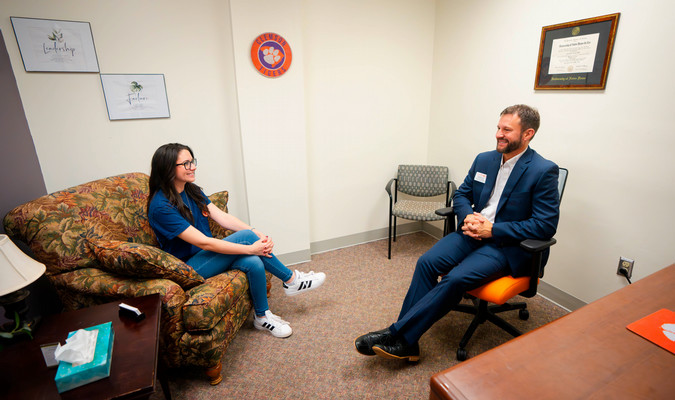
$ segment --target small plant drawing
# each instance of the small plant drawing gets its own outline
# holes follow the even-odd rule
[[[130,90],[135,93],[140,92],[143,88],[142,84],[141,86],[137,81],[132,81],[130,85]]]
[[[60,29],[54,28],[56,29],[53,29],[51,34],[47,36],[49,40],[54,41],[63,42],[63,34]]]

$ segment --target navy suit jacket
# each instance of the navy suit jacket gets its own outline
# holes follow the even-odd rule
[[[528,147],[514,167],[504,189],[498,204],[495,220],[492,229],[493,241],[506,256],[513,276],[523,276],[528,274],[528,267],[531,255],[519,247],[519,242],[525,239],[533,239],[546,240],[552,238],[556,231],[559,218],[558,167],[554,162],[545,159],[532,149]],[[453,206],[460,228],[466,216],[476,211],[480,212],[485,206],[492,192],[501,163],[502,154],[496,151],[490,151],[479,154],[474,161],[467,176],[453,197]],[[545,264],[549,253],[545,253],[543,259]]]

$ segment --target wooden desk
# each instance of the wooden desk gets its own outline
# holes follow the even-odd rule
[[[131,399],[148,398],[154,391],[157,375],[158,337],[160,312],[161,312],[159,295],[155,294],[142,297],[123,300],[45,317],[37,328],[33,340],[24,340],[0,352],[0,399]],[[40,348],[40,344],[55,342],[65,343],[68,332],[102,323],[111,321],[115,335],[110,376],[102,379],[59,394],[54,381],[56,367],[47,369]],[[120,301],[136,307],[146,314],[145,318],[138,322],[118,315],[118,306]]]
[[[542,327],[435,375],[431,379],[430,399],[616,399],[672,399],[675,393],[675,355],[626,329],[627,325],[663,308],[675,310],[675,263],[653,274]]]

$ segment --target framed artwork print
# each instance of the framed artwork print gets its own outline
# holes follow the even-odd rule
[[[100,72],[90,24],[85,22],[17,17],[10,17],[24,66],[26,72]]]
[[[620,13],[543,27],[541,36],[535,82],[535,89],[605,89],[607,76],[617,29]]]
[[[103,91],[110,120],[160,118],[169,118],[170,115],[164,77],[164,74],[100,74]]]

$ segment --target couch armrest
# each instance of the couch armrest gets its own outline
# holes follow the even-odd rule
[[[138,279],[125,277],[94,268],[84,268],[60,274],[49,276],[51,282],[59,293],[67,309],[74,309],[94,305],[95,301],[89,301],[89,304],[81,302],[79,298],[97,298],[103,301],[111,301],[124,298],[145,296],[150,294],[159,293],[163,304],[179,313],[182,306],[186,300],[186,296],[182,288],[176,283],[167,279]]]

